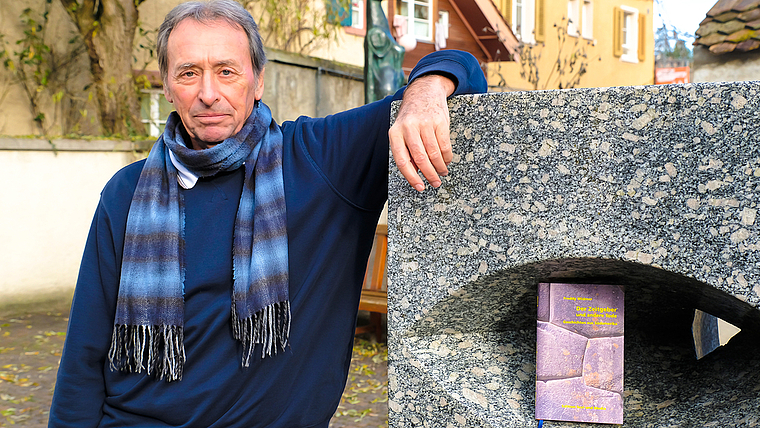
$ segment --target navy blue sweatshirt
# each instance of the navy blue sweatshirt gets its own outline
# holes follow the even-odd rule
[[[390,103],[402,96],[402,89],[395,96],[318,120],[304,117],[283,124],[283,167],[287,213],[292,321],[289,349],[273,357],[254,360],[248,368],[241,367],[241,344],[233,338],[230,322],[233,226],[243,182],[243,169],[200,180],[191,190],[180,189],[186,206],[185,245],[186,262],[184,340],[187,358],[182,381],[170,383],[145,375],[111,371],[107,359],[114,319],[127,214],[144,160],[121,169],[104,188],[95,214],[82,261],[49,420],[49,427],[326,427],[339,402],[347,378],[361,284],[375,226],[387,196],[388,136]],[[465,52],[446,50],[422,58],[409,79],[428,73],[444,74],[457,84],[456,94],[484,92],[487,84],[476,60]]]

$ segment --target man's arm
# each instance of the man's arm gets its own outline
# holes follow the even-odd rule
[[[409,112],[409,116],[397,122],[396,128],[400,130],[403,147],[407,152],[407,158],[411,160],[403,135],[407,123],[418,137],[411,145],[425,149],[425,156],[429,159],[421,135],[444,135],[448,138],[448,113],[446,98],[452,86],[443,85],[444,91],[432,97],[424,89],[424,83],[435,83],[439,78],[454,85],[454,95],[484,92],[487,88],[485,78],[477,60],[469,53],[453,50],[442,50],[428,55],[421,59],[410,75],[410,85],[379,101],[322,118],[315,119],[302,117],[292,122],[284,122],[282,126],[284,141],[293,143],[295,156],[305,156],[337,193],[360,209],[380,212],[387,197],[389,141],[389,118],[392,101],[401,101],[405,91],[409,92],[403,103],[403,109]],[[422,105],[437,105],[438,122],[427,122],[430,116],[414,100],[420,100]],[[444,166],[452,157],[441,151]],[[418,181],[414,184],[424,185],[416,173],[412,176]],[[431,163],[433,177],[437,177],[437,172]],[[399,159],[401,155],[394,153],[395,158]]]
[[[454,94],[486,92],[487,84],[475,58],[461,51],[460,58],[456,58],[450,65],[443,61],[430,60],[431,55],[423,58],[410,76],[410,83],[407,87],[395,122],[389,131],[389,140],[394,159],[400,171],[413,187],[419,191],[424,191],[424,183],[416,172],[421,171],[423,175],[433,187],[439,187],[441,183],[440,177],[448,174],[447,166],[453,158],[449,134],[449,114],[446,98]],[[459,82],[449,67],[458,68],[462,66],[466,70],[467,82]],[[425,74],[425,69],[441,66],[442,70],[433,68],[432,74]]]
[[[122,243],[128,209],[142,167],[140,162],[124,168],[111,179],[104,189],[94,217],[85,248],[72,304],[67,334],[57,378],[49,419],[49,428],[97,427],[100,423],[107,392],[105,386],[106,357],[110,347],[118,289]]]
[[[104,218],[102,206],[97,211],[89,234],[72,305],[66,339],[57,377],[54,394],[49,416],[48,428],[79,427],[96,427],[100,422],[105,395],[103,375],[107,338],[96,331],[111,328],[112,322],[102,315],[104,307],[104,296],[99,283],[104,273],[101,268],[101,256],[97,249],[107,244],[107,233],[103,232]]]

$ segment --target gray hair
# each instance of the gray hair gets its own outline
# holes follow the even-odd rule
[[[183,3],[177,6],[168,13],[159,29],[156,42],[159,67],[162,80],[166,85],[168,74],[168,56],[167,47],[170,34],[184,19],[192,19],[200,23],[209,23],[219,20],[223,20],[234,26],[240,26],[245,32],[248,39],[250,54],[254,72],[256,77],[260,75],[266,62],[266,57],[257,25],[249,12],[237,2],[232,0],[211,0],[206,2],[194,1]]]

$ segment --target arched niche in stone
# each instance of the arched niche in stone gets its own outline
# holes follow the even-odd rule
[[[390,400],[403,408],[393,416],[402,423],[393,426],[416,426],[410,419],[467,421],[463,426],[514,427],[533,425],[536,348],[536,303],[538,282],[556,282],[621,284],[625,289],[624,426],[668,426],[676,422],[688,426],[709,426],[731,421],[723,427],[752,419],[760,405],[760,312],[735,297],[692,279],[638,263],[599,259],[564,259],[540,262],[495,272],[468,283],[419,313],[406,307],[409,300],[402,297],[392,313],[408,313],[417,319],[402,332],[394,331],[389,342],[391,371]],[[696,358],[691,328],[695,309],[700,309],[742,326],[742,331],[727,344],[700,360]],[[580,426],[546,422],[546,426]],[[416,411],[408,411],[412,402]]]

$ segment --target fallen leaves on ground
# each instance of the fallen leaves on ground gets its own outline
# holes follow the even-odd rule
[[[30,428],[42,428],[47,426],[47,417],[51,401],[55,379],[65,335],[67,320],[61,312],[47,314],[28,314],[9,319],[0,319],[0,334],[2,338],[0,350],[0,427],[22,426]]]
[[[60,313],[29,314],[10,319],[0,319],[0,395],[0,427],[11,427],[42,428],[46,427],[55,381],[68,319]],[[330,428],[388,428],[387,402],[388,398],[387,365],[387,348],[385,344],[371,342],[357,338],[354,346],[350,371],[343,397],[330,424]]]
[[[357,338],[354,345],[351,364],[345,389],[337,410],[330,424],[331,427],[387,427],[388,423],[387,405],[388,395],[387,366],[387,349],[386,344],[371,342]]]

